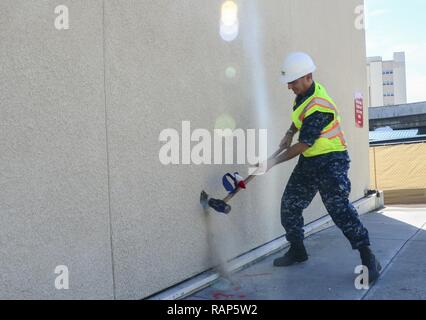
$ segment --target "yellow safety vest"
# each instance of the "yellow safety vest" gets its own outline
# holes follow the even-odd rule
[[[292,119],[297,129],[301,129],[304,119],[316,112],[330,113],[334,115],[334,120],[328,125],[323,130],[320,137],[313,146],[306,150],[303,154],[306,157],[313,157],[326,154],[333,152],[343,152],[347,150],[346,141],[344,137],[344,133],[341,128],[341,120],[334,102],[321,84],[315,83],[315,93],[311,96],[293,112]]]

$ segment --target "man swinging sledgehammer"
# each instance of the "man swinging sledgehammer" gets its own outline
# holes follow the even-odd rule
[[[282,72],[282,79],[296,95],[292,117],[293,123],[280,144],[288,150],[276,158],[268,160],[267,171],[277,165],[290,160],[300,155],[298,163],[289,180],[281,200],[281,218],[282,224],[286,231],[286,237],[290,244],[290,248],[284,256],[274,261],[274,267],[285,267],[308,260],[308,255],[304,246],[304,220],[302,214],[304,209],[308,207],[318,191],[327,210],[336,225],[350,242],[353,250],[359,250],[362,263],[369,271],[369,283],[374,282],[379,276],[381,269],[380,264],[370,249],[369,233],[360,220],[357,211],[349,201],[349,196],[351,189],[351,183],[348,177],[350,162],[345,139],[341,126],[341,119],[335,104],[322,85],[313,80],[313,73],[317,69],[310,56],[304,53],[296,52],[289,55],[285,60]],[[294,135],[300,131],[298,143],[292,146]]]

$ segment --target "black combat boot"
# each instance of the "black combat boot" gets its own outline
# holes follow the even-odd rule
[[[305,261],[308,260],[308,255],[302,240],[301,242],[291,243],[291,245],[289,251],[282,257],[274,260],[274,266],[279,267],[285,267],[290,266],[296,263],[300,263]]]
[[[369,247],[364,247],[359,249],[360,255],[361,256],[362,264],[368,268],[369,272],[369,282],[370,284],[374,282],[379,278],[382,268],[379,262],[376,258],[374,254],[372,252]]]

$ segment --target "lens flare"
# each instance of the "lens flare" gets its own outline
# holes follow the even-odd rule
[[[238,21],[238,6],[232,1],[226,1],[222,6],[222,11],[221,22],[226,26],[231,26],[235,25]]]
[[[238,37],[239,31],[238,8],[237,4],[232,1],[226,1],[222,6],[220,24],[220,34],[223,40],[230,42],[234,40]]]
[[[228,132],[224,132],[224,136],[231,135],[232,135],[232,133],[236,128],[236,122],[232,116],[227,113],[223,113],[225,114],[221,114],[216,120],[215,125],[215,130],[224,130],[228,129],[232,130]]]
[[[227,78],[232,79],[236,77],[237,72],[235,68],[233,67],[229,67],[225,70],[225,74]]]

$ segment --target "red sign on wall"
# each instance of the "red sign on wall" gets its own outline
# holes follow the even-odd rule
[[[356,127],[361,128],[365,127],[364,126],[364,110],[363,95],[360,93],[356,93],[355,96],[355,119]]]

